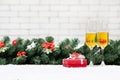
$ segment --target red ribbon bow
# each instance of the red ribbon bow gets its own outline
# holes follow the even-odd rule
[[[76,59],[79,58],[80,54],[76,52],[72,52],[74,53],[70,54],[70,56],[72,59]]]

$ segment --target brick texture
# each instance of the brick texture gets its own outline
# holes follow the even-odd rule
[[[66,38],[79,38],[82,44],[85,40],[85,33],[88,31],[96,31],[94,32],[101,31],[109,31],[110,37],[110,39],[120,39],[120,0],[0,0],[0,38],[3,38],[1,37],[6,35],[10,36],[13,39],[18,37],[27,38],[32,39],[30,38],[44,37],[50,35],[54,36],[55,37],[55,41],[60,41]]]

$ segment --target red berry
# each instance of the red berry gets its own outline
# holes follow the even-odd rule
[[[17,44],[17,40],[13,40],[12,44],[15,46]]]
[[[67,45],[64,47],[67,49],[69,49],[69,46]]]
[[[0,42],[0,48],[4,47],[5,46],[4,42]]]

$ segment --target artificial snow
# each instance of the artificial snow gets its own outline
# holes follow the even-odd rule
[[[93,67],[89,66],[88,66],[84,68],[70,68],[64,67],[61,65],[0,65],[0,80],[120,80],[120,66],[91,66]]]

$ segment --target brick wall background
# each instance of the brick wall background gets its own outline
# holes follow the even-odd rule
[[[111,40],[112,39],[120,39],[120,0],[0,0],[0,38],[5,35],[9,35],[11,39],[19,37],[25,38],[29,38],[44,37],[50,35],[54,36],[56,41],[60,41],[66,38],[79,38],[81,42],[84,42],[85,36],[86,31],[90,30],[99,31],[104,30],[109,31]]]

